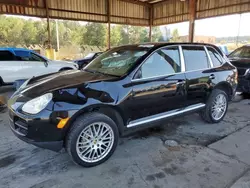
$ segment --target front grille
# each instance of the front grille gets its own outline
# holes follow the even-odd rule
[[[243,76],[245,74],[246,70],[247,69],[239,68],[238,69],[238,75]]]
[[[10,125],[13,130],[17,133],[23,136],[26,136],[28,133],[28,125],[25,120],[22,119],[18,117],[14,117],[13,120],[10,116]]]

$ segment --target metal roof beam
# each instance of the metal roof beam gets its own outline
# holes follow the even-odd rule
[[[153,6],[151,4],[137,0],[119,0],[121,1],[130,3],[144,6],[148,7]]]

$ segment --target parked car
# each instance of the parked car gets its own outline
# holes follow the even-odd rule
[[[25,80],[30,78],[34,76],[38,76],[42,75],[56,72],[64,70],[77,69],[78,69],[78,65],[77,64],[64,61],[56,61],[47,59],[47,58],[40,55],[31,50],[26,49],[14,48],[0,48],[0,85],[12,84],[17,80]]]
[[[228,56],[232,64],[237,67],[238,71],[238,86],[237,90],[240,92],[242,92],[248,94],[250,93],[250,45],[246,45],[242,47],[237,49],[234,51]]]
[[[210,44],[182,43],[152,43],[148,44],[128,45],[111,49],[98,57],[82,70],[59,73],[45,77],[33,78],[25,83],[10,99],[8,103],[11,129],[17,137],[36,146],[58,151],[65,147],[74,162],[85,167],[95,166],[107,160],[115,150],[119,136],[138,129],[156,125],[171,118],[194,112],[200,112],[202,118],[208,123],[218,123],[223,119],[227,111],[229,101],[234,95],[237,85],[237,70],[223,55],[219,48]]]
[[[81,69],[84,67],[97,57],[103,53],[104,52],[91,52],[93,53],[89,53],[88,55],[81,59],[75,60],[74,62],[78,64],[80,70]]]

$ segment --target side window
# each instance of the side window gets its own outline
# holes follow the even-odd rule
[[[29,61],[30,53],[31,52],[25,51],[16,50],[15,52],[17,60],[24,61]]]
[[[0,51],[0,61],[14,61],[15,60],[14,56],[11,52],[7,51]]]
[[[32,61],[36,61],[45,62],[45,59],[33,53],[31,53],[29,60]]]
[[[182,46],[184,58],[185,63],[186,67],[186,71],[198,70],[203,69],[209,68],[209,60],[207,56],[206,52],[203,46]]]
[[[221,66],[223,64],[223,60],[222,58],[214,48],[208,47],[207,48],[208,51],[214,66],[215,67]]]
[[[181,71],[181,67],[180,58],[178,47],[169,47],[171,48],[162,49],[157,51],[148,58],[141,67],[138,71],[136,75],[136,79],[141,78],[148,78],[157,76],[173,74]]]
[[[229,57],[230,58],[236,57],[240,57],[241,52],[242,54],[243,48],[244,47],[237,49],[230,54]]]

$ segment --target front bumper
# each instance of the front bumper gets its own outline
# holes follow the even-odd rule
[[[58,152],[63,148],[63,141],[56,141],[42,142],[38,142],[28,138],[23,135],[19,132],[13,128],[14,125],[12,121],[9,121],[11,122],[9,123],[13,125],[10,125],[12,131],[15,135],[17,137],[21,140],[25,142],[36,146],[42,148],[47,149]]]
[[[23,141],[36,146],[54,151],[60,151],[63,147],[63,130],[58,129],[55,124],[52,123],[44,117],[44,119],[43,120],[39,119],[26,119],[26,117],[14,112],[12,109],[9,109],[9,115],[10,127],[12,131],[15,135],[16,136]]]
[[[13,133],[20,139],[26,142],[42,148],[44,148],[55,151],[60,151],[63,147],[64,143],[64,139],[67,133],[69,126],[69,122],[62,128],[56,128],[61,119],[71,117],[72,113],[69,115],[70,111],[65,111],[61,109],[58,111],[53,111],[48,108],[44,109],[39,113],[35,115],[26,114],[22,111],[22,107],[25,102],[21,102],[20,98],[16,95],[13,95],[8,102],[9,114],[10,127]],[[49,105],[55,106],[53,103]]]

